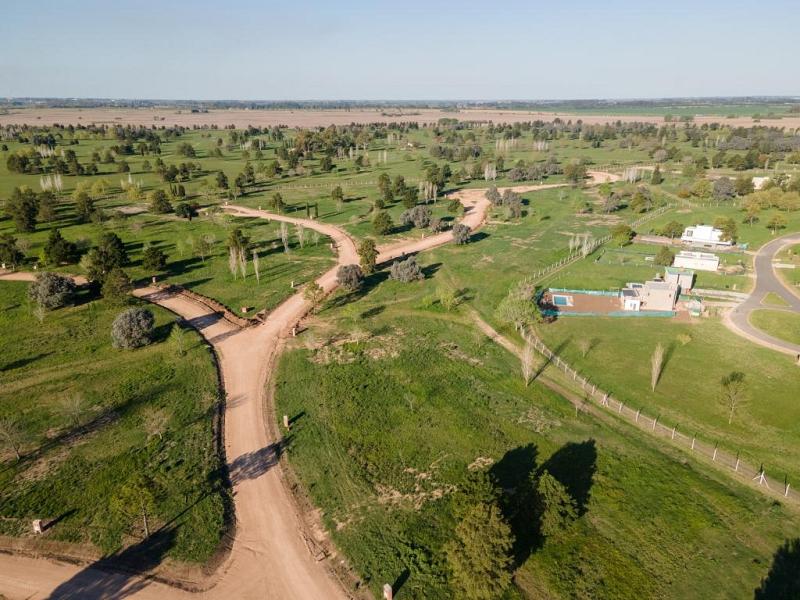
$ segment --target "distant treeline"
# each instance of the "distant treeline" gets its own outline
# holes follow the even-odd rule
[[[35,98],[25,97],[0,100],[0,107],[85,108],[168,108],[200,111],[212,109],[282,109],[303,110],[338,109],[342,110],[361,109],[418,109],[425,108],[449,110],[472,108],[515,110],[587,110],[612,108],[616,110],[627,108],[638,109],[668,108],[677,106],[712,107],[751,105],[762,107],[766,105],[785,106],[796,106],[800,104],[800,97],[748,96],[740,97],[663,98],[657,99],[576,99],[528,100],[315,100],[288,100],[284,101],[260,100],[218,100],[212,101],[190,100],[74,98]]]

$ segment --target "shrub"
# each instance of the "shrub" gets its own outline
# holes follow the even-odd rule
[[[471,231],[469,227],[460,223],[453,226],[453,239],[456,244],[461,245],[469,243],[471,239]]]
[[[419,205],[405,211],[401,215],[401,221],[403,225],[412,225],[418,228],[427,228],[431,221],[431,210],[427,207]]]
[[[152,312],[147,309],[137,307],[125,310],[116,317],[112,325],[112,338],[114,347],[130,349],[148,345],[152,340],[152,335],[155,321]]]
[[[154,246],[150,246],[145,249],[143,255],[142,264],[145,269],[159,271],[164,269],[166,265],[167,255],[160,249]]]
[[[44,272],[37,275],[36,280],[30,284],[28,292],[29,298],[34,301],[41,307],[48,310],[52,310],[64,306],[73,300],[75,292],[75,285],[73,279],[53,273]]]
[[[449,223],[441,218],[437,217],[431,220],[430,227],[431,231],[436,232],[441,232],[446,231],[449,227]]]
[[[655,264],[661,266],[669,266],[673,263],[674,256],[673,252],[666,246],[662,246],[659,250],[655,257]]]
[[[337,283],[347,290],[350,291],[354,291],[360,288],[363,284],[364,276],[360,266],[354,264],[341,266],[337,272]]]
[[[390,268],[390,277],[391,279],[406,283],[424,279],[425,277],[414,256],[412,256],[402,261],[395,261]]]
[[[152,213],[160,214],[172,212],[172,207],[164,190],[157,189],[150,192],[149,197],[149,208]]]
[[[735,193],[735,185],[733,181],[727,177],[721,177],[714,182],[713,187],[713,197],[717,200],[726,200],[734,197]]]
[[[619,224],[614,226],[611,230],[612,241],[614,245],[621,247],[630,244],[636,233],[627,225],[623,224]]]

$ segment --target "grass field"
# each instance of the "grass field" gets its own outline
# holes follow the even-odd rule
[[[760,329],[773,336],[790,342],[796,344],[800,344],[800,315],[787,311],[778,311],[765,309],[755,311],[751,314],[750,319],[751,324]]]
[[[779,505],[677,454],[678,461],[653,450],[645,439],[623,427],[599,425],[586,416],[576,417],[568,403],[536,384],[526,388],[519,377],[518,362],[474,329],[465,313],[444,311],[431,297],[446,276],[441,268],[427,282],[406,285],[388,280],[346,304],[336,297],[280,361],[277,378],[277,412],[295,418],[287,454],[334,538],[376,594],[384,582],[394,583],[398,598],[451,598],[441,549],[455,526],[453,491],[463,484],[470,466],[487,465],[510,494],[530,472],[546,467],[571,481],[588,499],[585,513],[562,539],[538,544],[524,528],[514,530],[518,538],[515,589],[508,597],[721,598],[747,598],[765,572],[771,555],[797,517]]]
[[[215,449],[212,420],[219,401],[216,376],[209,351],[193,331],[184,333],[182,355],[173,341],[166,339],[176,327],[172,314],[152,306],[156,319],[156,344],[131,352],[111,348],[111,321],[120,310],[97,300],[48,313],[41,325],[34,319],[26,295],[26,283],[0,283],[0,418],[12,419],[20,433],[22,461],[16,462],[10,448],[3,447],[0,465],[0,532],[7,535],[29,535],[31,519],[58,520],[47,532],[47,537],[70,542],[94,544],[105,554],[143,539],[142,527],[134,506],[113,510],[114,498],[139,475],[150,476],[155,499],[150,531],[164,526],[170,540],[166,556],[180,561],[205,562],[215,552],[223,530],[226,492],[222,485],[219,457]]]

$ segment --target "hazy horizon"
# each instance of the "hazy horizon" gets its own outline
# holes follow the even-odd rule
[[[646,99],[798,95],[797,82],[782,66],[800,50],[794,27],[800,8],[785,0],[764,0],[755,12],[751,3],[714,0],[699,5],[683,0],[666,5],[618,0],[601,5],[583,0],[564,6],[513,1],[496,10],[471,0],[431,4],[413,0],[387,6],[352,0],[332,4],[318,1],[282,4],[237,0],[222,3],[200,0],[187,7],[144,0],[134,5],[111,5],[94,0],[79,0],[68,4],[45,0],[34,5],[14,0],[6,4],[0,30],[9,50],[0,59],[0,95],[4,97],[70,98],[284,101],[302,98],[337,101],[345,99],[409,101],[422,98],[437,102],[471,98],[542,99]]]

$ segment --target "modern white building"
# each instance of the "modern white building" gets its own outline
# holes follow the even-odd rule
[[[629,283],[621,290],[620,299],[623,310],[632,311],[674,311],[677,300],[679,289],[678,285],[672,282],[653,280],[642,283]]]
[[[697,270],[714,272],[718,270],[720,260],[718,256],[712,253],[695,251],[688,251],[684,250],[679,252],[675,257],[673,264],[676,267]]]
[[[722,246],[732,246],[731,240],[722,241],[721,237],[724,232],[709,225],[694,225],[686,228],[681,237],[681,241],[694,245],[707,247]]]

